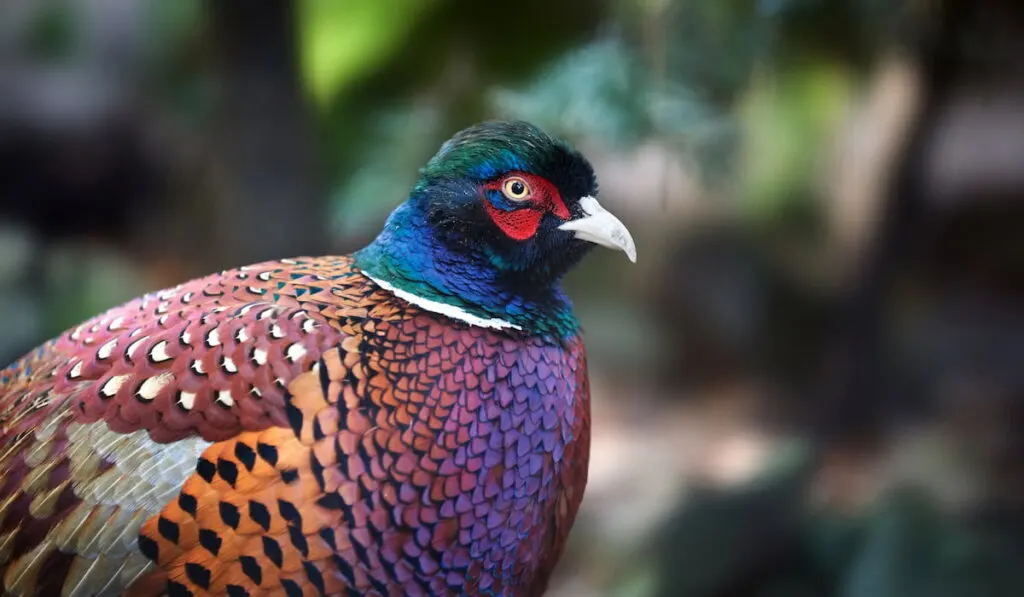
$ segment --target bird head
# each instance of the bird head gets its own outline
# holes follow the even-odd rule
[[[596,244],[623,251],[635,263],[636,255],[633,239],[624,225],[597,202],[597,180],[590,164],[579,152],[528,123],[490,121],[464,129],[444,144],[423,170],[414,192],[424,202],[431,222],[441,235],[457,247],[470,242],[487,249],[495,267],[518,271],[539,270],[543,273],[559,276],[578,261],[587,250]]]
[[[545,325],[571,319],[569,303],[558,287],[559,281],[595,244],[623,251],[632,262],[637,258],[634,242],[626,226],[597,202],[597,182],[591,165],[579,152],[528,123],[490,121],[469,127],[448,140],[422,170],[408,200],[391,215],[382,233],[374,243],[356,255],[357,265],[370,275],[400,289],[504,320],[517,321],[516,326],[543,330]]]

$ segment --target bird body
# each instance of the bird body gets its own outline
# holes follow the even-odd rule
[[[556,280],[586,252],[579,226],[594,231],[608,224],[578,201],[595,190],[588,164],[570,150],[526,124],[489,123],[460,132],[428,165],[408,201],[396,210],[375,243],[351,256],[286,259],[229,270],[138,298],[71,329],[0,372],[0,582],[4,595],[537,595],[543,592],[583,497],[589,449],[589,393],[584,350],[569,303]],[[532,196],[518,209],[499,204],[491,190],[518,198],[521,184]],[[526,141],[540,145],[536,156],[503,148]]]

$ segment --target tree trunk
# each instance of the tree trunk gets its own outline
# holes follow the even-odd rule
[[[207,4],[209,35],[220,87],[216,105],[214,144],[224,169],[214,212],[215,228],[209,237],[216,252],[208,257],[211,267],[228,267],[260,260],[308,254],[322,254],[326,249],[325,203],[316,180],[315,151],[308,107],[304,96],[298,62],[295,5],[291,0],[219,0]]]

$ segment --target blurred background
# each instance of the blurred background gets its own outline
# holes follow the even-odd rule
[[[274,257],[349,252],[371,240],[440,143],[459,128],[488,117],[525,118],[573,142],[594,161],[606,205],[629,225],[638,244],[639,265],[600,250],[566,280],[586,330],[593,386],[594,440],[588,495],[550,593],[555,596],[808,597],[1012,596],[1024,594],[1024,100],[1024,5],[1017,0],[523,0],[511,4],[464,0],[2,0],[0,15],[0,360],[11,361],[47,337],[120,301],[212,271]]]

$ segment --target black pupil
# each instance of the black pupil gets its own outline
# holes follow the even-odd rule
[[[518,181],[514,181],[511,186],[511,190],[513,195],[522,195],[525,191],[525,187],[523,183]]]

